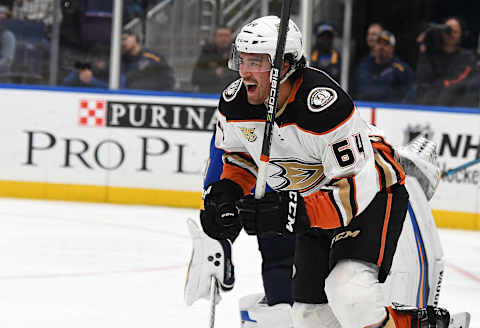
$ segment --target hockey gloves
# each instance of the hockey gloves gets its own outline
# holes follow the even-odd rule
[[[239,211],[240,220],[245,231],[250,235],[277,234],[287,235],[305,232],[309,229],[310,225],[306,212],[305,204],[302,196],[297,191],[284,191],[280,192],[272,192],[266,193],[262,199],[255,199],[253,195],[249,195],[243,198],[236,203]]]
[[[211,278],[214,277],[217,281],[222,290],[227,291],[232,289],[234,285],[234,267],[232,262],[231,243],[227,240],[216,240],[209,237],[203,232],[193,220],[189,219],[187,222],[189,231],[192,238],[193,246],[192,254],[188,268],[184,291],[184,298],[187,305],[190,305],[200,298],[209,299],[211,286]],[[218,294],[217,299],[218,303],[221,299]]]
[[[236,183],[228,179],[223,179],[210,184],[206,189],[204,199],[204,209],[200,213],[200,219],[204,232],[210,237],[219,240],[223,240],[228,239],[233,243],[237,237],[241,230],[241,225],[238,216],[238,211],[234,203],[243,196],[243,192],[240,186]]]

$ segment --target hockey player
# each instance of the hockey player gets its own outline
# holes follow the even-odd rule
[[[256,166],[260,152],[261,143],[256,135],[263,135],[265,112],[264,102],[268,95],[269,75],[275,47],[279,19],[275,17],[263,17],[245,26],[237,37],[231,67],[239,69],[242,79],[234,82],[223,92],[218,111],[217,146],[227,151],[222,179],[207,187],[201,220],[204,231],[211,237],[222,241],[223,251],[229,251],[229,242],[234,240],[241,229],[240,218],[246,231],[251,234],[276,233],[297,233],[293,290],[293,315],[295,327],[338,327],[337,317],[343,327],[419,327],[425,325],[447,327],[449,323],[449,312],[433,307],[422,310],[385,307],[380,283],[384,282],[389,272],[408,206],[408,194],[404,186],[405,175],[400,165],[396,162],[393,149],[380,137],[370,138],[368,126],[360,117],[348,95],[324,73],[304,67],[300,33],[297,27],[290,21],[279,99],[279,109],[273,131],[271,158],[268,175],[268,183],[279,192],[269,193],[260,201],[248,196],[255,182]],[[228,279],[222,279],[224,289],[229,287]],[[289,217],[284,223],[279,218]],[[228,278],[228,269],[223,278]]]
[[[410,196],[409,201],[409,210],[402,231],[390,274],[383,287],[384,293],[388,304],[394,302],[422,308],[428,305],[438,305],[439,294],[443,271],[443,252],[428,201],[432,197],[440,179],[440,170],[436,157],[436,144],[420,136],[407,146],[397,148],[396,152],[399,156],[399,160],[407,175],[405,184]],[[290,316],[291,292],[291,266],[293,262],[294,244],[291,238],[275,235],[264,237],[258,237],[259,248],[262,256],[262,275],[265,294],[248,295],[240,299],[241,328],[266,327],[288,328],[292,327]],[[208,278],[214,273],[221,282],[223,277],[223,268],[215,268],[214,272],[202,271],[211,264],[205,260],[191,269],[187,283],[186,299],[193,303],[192,297],[209,296],[209,291],[203,288],[203,295],[198,294],[202,285],[208,288],[209,284]],[[214,146],[215,137],[213,134],[211,142],[209,159],[204,177],[204,187],[219,180],[223,169],[222,158],[224,152]],[[207,258],[202,252],[208,252],[220,245],[193,227],[194,235],[198,236],[196,243],[196,251],[192,257]],[[469,320],[468,314],[460,313],[454,319],[458,322],[464,322]],[[376,129],[370,133],[378,134],[382,132]],[[212,249],[207,249],[201,245],[211,245]],[[203,282],[199,283],[198,278],[203,275]],[[192,287],[192,281],[197,282]]]

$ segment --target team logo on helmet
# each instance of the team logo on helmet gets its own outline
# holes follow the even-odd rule
[[[223,95],[224,100],[228,102],[232,101],[236,96],[238,92],[241,88],[242,83],[242,79],[239,79],[233,82],[224,90]]]
[[[240,129],[245,139],[250,142],[254,142],[257,138],[257,136],[255,133],[255,128],[250,128],[240,127]]]
[[[336,101],[338,97],[336,91],[330,88],[323,87],[315,88],[309,93],[307,101],[308,108],[313,112],[319,112],[327,108],[331,105]]]

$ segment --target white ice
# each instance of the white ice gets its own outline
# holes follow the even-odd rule
[[[194,210],[158,207],[26,200],[18,199],[0,199],[0,328],[89,328],[208,327],[208,302],[201,300],[189,308],[183,302],[183,286],[191,245],[185,222],[188,217],[197,219],[198,212]],[[454,312],[469,311],[472,315],[471,327],[480,328],[480,232],[451,230],[441,230],[447,264],[440,303]],[[222,295],[223,299],[217,308],[216,327],[239,327],[238,298],[247,294],[261,292],[260,261],[255,238],[242,234],[234,245],[234,259],[236,271],[236,284],[233,291]]]

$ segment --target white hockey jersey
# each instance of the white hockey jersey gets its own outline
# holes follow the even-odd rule
[[[323,72],[310,68],[305,68],[301,77],[297,80],[285,106],[277,112],[273,129],[270,158],[267,170],[267,182],[274,190],[295,190],[300,192],[304,198],[311,226],[328,229],[348,225],[351,220],[365,209],[378,191],[404,181],[404,172],[394,159],[393,149],[380,137],[370,137],[368,124],[361,118],[350,97],[330,78]],[[257,167],[259,163],[265,124],[266,107],[262,105],[252,105],[248,103],[244,84],[241,79],[234,82],[223,91],[217,113],[216,147],[225,150],[223,178],[228,178],[238,183],[247,195],[255,184]]]

